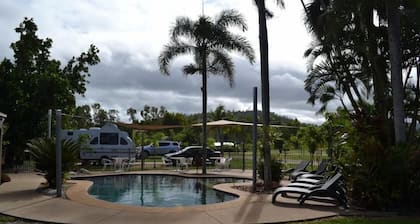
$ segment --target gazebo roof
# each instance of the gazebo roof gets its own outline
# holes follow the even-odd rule
[[[117,125],[120,126],[132,129],[139,130],[147,130],[151,131],[156,130],[170,129],[175,128],[182,128],[185,126],[181,125],[148,125],[136,124],[132,124],[120,122],[116,122]]]
[[[217,120],[219,121],[215,121],[207,122],[207,126],[252,126],[253,124],[254,123],[245,122],[241,122],[226,120]],[[270,127],[285,128],[299,128],[296,126],[278,125],[270,125]],[[198,124],[194,124],[191,126],[202,126],[202,123],[196,123]],[[264,126],[261,124],[257,124],[257,126]]]
[[[202,126],[202,123],[199,123],[185,126],[183,125],[156,125],[152,124],[150,125],[136,124],[132,124],[120,122],[116,122],[117,125],[120,126],[132,129],[139,130],[146,130],[151,131],[156,130],[171,129],[176,128],[193,127],[197,127]],[[254,124],[253,123],[224,120],[217,120],[219,121],[215,121],[207,122],[207,126],[212,127],[236,126],[251,126]],[[271,127],[282,128],[299,128],[295,126],[280,125],[270,125]],[[262,126],[262,124],[257,124],[258,126]]]

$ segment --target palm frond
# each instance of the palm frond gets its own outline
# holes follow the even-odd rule
[[[168,75],[169,75],[168,67],[170,62],[173,58],[182,54],[190,53],[194,52],[194,46],[189,45],[183,42],[176,42],[172,41],[167,45],[165,45],[164,49],[159,56],[159,64],[161,73]]]
[[[247,58],[252,65],[255,61],[255,55],[253,49],[251,45],[245,37],[238,35],[227,33],[220,32],[217,36],[217,41],[215,41],[213,47],[223,49],[225,49],[229,51],[235,51],[240,54],[241,54]]]
[[[231,58],[225,51],[221,50],[211,50],[210,54],[212,55],[212,59],[210,63],[208,68],[210,73],[217,75],[219,74],[229,81],[229,85],[232,87],[234,83],[233,79],[234,75],[234,64]]]
[[[188,64],[190,65],[185,65],[183,68],[183,73],[186,75],[192,75],[200,71],[199,67],[197,65],[193,64]]]
[[[177,42],[179,39],[179,37],[185,37],[189,39],[193,39],[195,38],[194,33],[194,22],[190,19],[187,17],[178,17],[176,20],[175,25],[171,28],[170,33],[170,37],[172,41]]]
[[[281,8],[285,8],[285,4],[283,0],[276,0],[277,5]]]
[[[215,19],[215,25],[219,27],[219,28],[226,29],[227,27],[234,26],[238,27],[243,30],[241,31],[246,31],[248,27],[245,21],[245,19],[238,11],[231,9],[233,10],[223,10]]]

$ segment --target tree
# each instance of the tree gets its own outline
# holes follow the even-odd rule
[[[419,97],[419,77],[413,76],[411,69],[417,65],[420,52],[420,31],[418,9],[412,0],[397,1],[391,0],[384,1],[376,0],[369,1],[357,0],[352,1],[338,0],[314,0],[306,6],[308,28],[316,38],[316,47],[311,48],[310,53],[316,61],[309,71],[310,77],[316,68],[319,76],[312,76],[308,83],[311,90],[321,89],[309,92],[320,97],[316,99],[322,102],[322,89],[329,85],[336,92],[343,93],[345,102],[352,104],[343,106],[347,111],[339,110],[334,114],[327,114],[327,122],[322,126],[329,137],[326,141],[338,167],[342,167],[351,197],[356,204],[373,208],[388,208],[396,204],[405,206],[411,201],[418,201],[418,197],[411,194],[411,187],[418,186],[413,180],[413,174],[409,164],[414,162],[413,158],[417,147],[410,145],[397,145],[405,141],[405,129],[404,120],[411,122],[410,131],[413,131],[418,119]],[[405,81],[403,82],[401,74],[405,72]],[[359,89],[362,94],[358,96],[355,89]],[[344,85],[348,85],[352,88],[349,92]],[[366,177],[373,181],[366,182]],[[352,103],[350,97],[356,100]],[[358,112],[353,108],[359,108]]]
[[[221,120],[225,118],[226,114],[224,106],[221,104],[219,104],[216,108],[214,112],[211,115],[213,121]],[[216,129],[217,141],[221,143],[220,149],[222,152],[223,154],[223,128],[217,127]]]
[[[76,115],[73,117],[64,117],[63,120],[63,127],[70,129],[90,128],[94,125],[93,122],[91,113],[91,109],[89,105],[82,105],[76,107],[73,113],[70,113]]]
[[[112,109],[108,110],[108,117],[111,122],[115,122],[119,121],[119,111],[115,109]]]
[[[400,5],[399,1],[393,0],[388,0],[387,3],[388,32],[389,52],[390,56],[391,72],[391,81],[393,101],[394,125],[394,129],[395,139],[396,143],[406,143],[406,137],[404,119],[405,118],[403,100],[404,102],[404,94],[402,78],[401,55],[401,26],[400,22],[401,18],[399,10]]]
[[[270,115],[270,110],[269,81],[268,46],[266,19],[268,17],[273,17],[272,13],[267,10],[265,6],[265,0],[255,0],[255,3],[258,9],[259,29],[259,34],[261,73],[261,89],[263,121],[263,140],[264,162],[264,191],[271,191],[271,156],[269,135]],[[277,0],[277,3],[283,7],[285,6],[282,0]]]
[[[74,57],[63,67],[61,61],[51,58],[50,51],[53,42],[50,38],[40,39],[37,35],[38,28],[33,19],[25,18],[15,30],[19,35],[19,40],[10,45],[14,53],[13,59],[3,59],[0,64],[0,107],[2,111],[8,115],[9,130],[4,137],[11,143],[8,147],[8,156],[6,159],[6,165],[13,166],[12,160],[20,161],[23,156],[23,150],[27,141],[44,133],[46,128],[42,126],[42,121],[46,120],[46,116],[48,109],[55,108],[61,108],[64,112],[71,113],[75,107],[75,94],[83,94],[86,90],[87,77],[89,76],[89,66],[99,63],[98,50],[95,46],[91,45],[87,52],[82,53],[78,58]]]
[[[242,54],[248,59],[250,63],[254,63],[254,53],[252,48],[248,41],[243,37],[229,32],[228,28],[234,26],[238,27],[243,31],[247,31],[247,26],[243,17],[236,10],[224,10],[213,19],[209,17],[202,15],[195,21],[185,17],[179,17],[171,29],[170,43],[165,46],[159,57],[159,61],[160,69],[163,74],[169,75],[168,67],[171,60],[178,56],[185,54],[193,54],[194,58],[194,62],[183,67],[183,71],[185,75],[201,74],[202,78],[202,83],[203,117],[202,121],[203,125],[203,148],[206,149],[207,137],[207,74],[221,75],[229,81],[230,86],[233,86],[234,65],[232,60],[228,53],[230,51],[235,51]],[[203,173],[206,174],[206,163],[203,163]],[[205,162],[206,153],[203,149],[203,159]]]
[[[314,159],[314,155],[319,146],[322,142],[323,139],[322,138],[321,132],[319,127],[313,126],[307,126],[309,127],[305,127],[299,130],[299,132],[303,132],[302,133],[303,138],[301,140],[308,150],[311,156],[311,163],[313,163]]]
[[[140,113],[143,119],[143,122],[147,124],[155,124],[156,122],[160,122],[160,119],[162,119],[167,111],[165,107],[164,106],[160,106],[160,108],[152,106],[146,105],[145,105],[143,109],[143,110],[140,111]]]
[[[138,123],[138,120],[136,116],[137,112],[138,111],[134,108],[130,107],[129,109],[128,107],[126,114],[127,112],[127,116],[128,114],[132,123]]]
[[[305,82],[305,89],[311,94],[308,102],[313,103],[320,101],[324,106],[320,109],[325,109],[326,104],[333,99],[339,99],[344,109],[356,120],[366,119],[367,124],[372,123],[377,128],[376,138],[388,146],[400,142],[406,138],[404,121],[407,117],[403,114],[406,110],[412,120],[416,121],[415,115],[417,101],[415,97],[410,100],[409,96],[415,95],[416,89],[412,84],[415,79],[410,82],[410,74],[411,68],[416,66],[416,58],[420,54],[419,39],[419,24],[416,20],[414,1],[381,1],[377,0],[371,1],[356,0],[351,2],[343,0],[314,0],[304,6],[306,14],[306,24],[308,28],[315,36],[314,44],[306,53],[309,58],[310,65],[308,78]],[[402,84],[401,70],[406,70],[406,82]],[[411,112],[404,108],[404,103],[410,104]],[[392,129],[394,130],[395,141],[393,141]],[[373,100],[373,107],[370,105]],[[346,102],[351,102],[348,106]]]
[[[103,126],[108,119],[108,112],[104,109],[100,107],[102,106],[98,103],[95,103],[91,105],[93,113],[93,117],[94,125],[97,126]]]

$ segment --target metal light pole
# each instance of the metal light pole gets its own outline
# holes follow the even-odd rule
[[[57,197],[61,197],[62,193],[62,155],[61,136],[61,124],[62,114],[60,109],[56,110],[56,191]]]
[[[252,164],[253,171],[252,176],[252,191],[255,192],[256,192],[256,188],[257,176],[256,172],[257,166],[257,161],[256,157],[257,149],[257,126],[258,120],[257,116],[258,112],[257,105],[257,87],[254,87],[253,92],[253,108],[254,112],[253,117],[253,145]]]
[[[7,118],[7,115],[3,113],[0,112],[0,182],[1,184],[2,168],[2,152],[3,136],[3,124],[4,120]]]
[[[52,120],[52,111],[50,108],[48,111],[48,138],[51,138],[51,134]]]

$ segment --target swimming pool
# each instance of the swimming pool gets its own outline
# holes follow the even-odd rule
[[[214,185],[222,183],[232,183],[245,181],[244,179],[211,177],[212,178],[195,178],[167,175],[118,175],[116,176],[108,176],[94,177],[87,179],[94,182],[88,192],[92,196],[98,199],[116,203],[150,207],[171,207],[180,206],[203,205],[223,202],[235,199],[238,196],[212,189]]]

